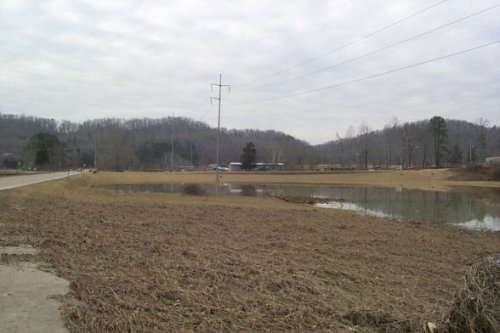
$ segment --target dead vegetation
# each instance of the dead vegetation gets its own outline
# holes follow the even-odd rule
[[[190,195],[198,196],[207,195],[206,191],[200,186],[196,184],[190,184],[183,187],[182,192],[183,194]]]
[[[466,181],[500,181],[500,166],[482,167],[484,166],[476,166],[463,169],[454,169],[453,174],[450,178],[451,180]]]
[[[482,258],[500,253],[500,233],[484,233],[420,224],[403,224],[341,211],[315,209],[307,206],[289,204],[273,198],[218,198],[176,195],[116,193],[88,188],[85,181],[76,178],[72,185],[62,186],[63,182],[42,184],[34,187],[0,193],[0,244],[27,243],[41,249],[40,260],[50,264],[50,268],[71,282],[71,293],[79,302],[63,302],[63,315],[71,332],[420,332],[424,321],[438,322],[449,309],[454,296],[470,266]]]
[[[341,199],[321,198],[317,197],[305,196],[294,196],[276,195],[278,196],[273,196],[275,197],[286,202],[292,203],[305,204],[329,203],[336,201],[337,202],[342,202],[345,200]]]
[[[500,256],[492,256],[473,266],[469,274],[465,277],[464,284],[456,296],[450,310],[438,332],[447,333],[472,333],[476,332],[489,333],[500,332]]]

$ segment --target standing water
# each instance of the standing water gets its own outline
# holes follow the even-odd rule
[[[452,224],[473,229],[500,231],[500,189],[488,189],[472,190],[468,187],[448,192],[418,190],[399,188],[320,186],[316,185],[250,184],[197,184],[203,191],[210,195],[215,194],[225,196],[231,195],[254,196],[279,196],[312,197],[327,199],[331,199],[331,202],[315,204],[319,207],[351,210],[364,214],[391,218],[402,221],[419,221],[438,224]],[[132,192],[158,192],[181,193],[187,184],[112,184],[99,186],[110,190]]]

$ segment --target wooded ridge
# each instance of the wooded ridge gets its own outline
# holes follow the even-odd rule
[[[47,133],[57,137],[61,143],[49,146],[59,148],[59,153],[51,154],[59,159],[39,168],[64,168],[67,160],[71,160],[73,167],[95,167],[110,170],[178,170],[188,166],[202,169],[215,162],[217,129],[205,123],[182,117],[172,117],[157,119],[97,119],[79,123],[34,117],[0,114],[0,168],[35,167],[34,149],[46,149],[43,143],[30,141],[36,134]],[[500,128],[490,125],[487,120],[481,119],[476,123],[457,120],[443,120],[441,124],[439,146],[435,142],[430,120],[401,124],[394,118],[384,129],[372,131],[367,124],[361,124],[357,130],[351,126],[344,136],[337,135],[333,141],[314,146],[284,133],[272,130],[236,129],[221,129],[220,146],[220,165],[240,161],[244,146],[251,141],[256,147],[257,162],[284,163],[286,168],[292,170],[305,170],[316,169],[319,164],[327,164],[337,168],[388,168],[398,165],[405,168],[439,166],[455,166],[482,161],[487,156],[500,155]]]

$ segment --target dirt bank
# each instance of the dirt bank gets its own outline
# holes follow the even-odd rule
[[[500,182],[500,166],[493,166],[487,167],[479,166],[475,166],[465,169],[458,169],[452,170],[453,175],[450,178],[450,180],[480,181],[493,181]]]
[[[312,331],[323,332],[376,332],[389,325],[438,321],[448,309],[470,266],[480,258],[500,252],[500,235],[413,223],[401,223],[340,211],[319,209],[270,198],[220,198],[144,193],[114,193],[89,187],[95,181],[79,177],[67,183],[60,181],[0,193],[1,218],[0,244],[5,239],[22,241],[41,249],[40,257],[61,276],[71,281],[71,293],[82,303],[78,306],[65,304],[63,314],[70,331],[220,332]]]

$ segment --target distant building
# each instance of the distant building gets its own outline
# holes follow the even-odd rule
[[[229,172],[237,171],[241,171],[242,163],[240,162],[230,162],[229,165]]]
[[[280,171],[284,169],[285,164],[283,163],[276,163],[258,162],[260,163],[256,163],[255,171]]]
[[[258,171],[280,171],[284,169],[285,165],[284,163],[274,163],[260,162],[255,164],[255,166],[253,170]],[[230,172],[241,171],[242,169],[242,163],[240,162],[230,162],[229,164],[229,168],[228,168]]]
[[[500,156],[492,156],[494,157],[489,157],[485,159],[485,166],[500,166]]]
[[[216,164],[209,164],[208,167],[209,170],[217,170],[217,169],[221,171],[229,171],[229,168],[220,166],[219,165],[218,169]]]

